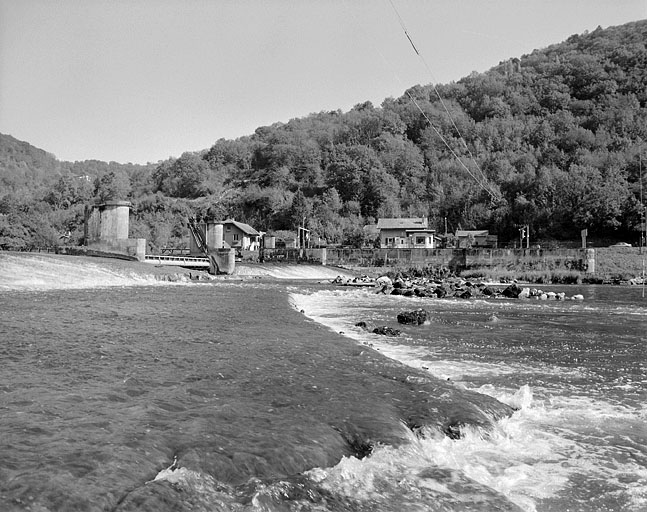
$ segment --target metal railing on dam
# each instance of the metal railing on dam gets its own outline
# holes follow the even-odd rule
[[[144,261],[145,263],[169,266],[178,266],[188,268],[209,268],[210,264],[208,258],[204,257],[177,256],[163,255],[146,255]]]

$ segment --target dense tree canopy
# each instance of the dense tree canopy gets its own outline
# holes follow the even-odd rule
[[[93,200],[126,199],[133,203],[132,235],[148,238],[151,249],[186,243],[185,217],[232,217],[265,231],[293,230],[305,221],[306,227],[330,243],[363,244],[363,226],[386,216],[427,216],[435,229],[488,229],[504,241],[517,239],[518,226],[528,224],[535,238],[561,240],[578,237],[580,229],[587,228],[590,236],[635,240],[641,219],[640,192],[641,161],[647,158],[647,24],[643,21],[572,36],[566,41],[499,64],[484,74],[475,73],[452,84],[412,87],[399,98],[388,98],[378,107],[366,101],[347,111],[322,112],[256,129],[254,134],[234,140],[218,139],[211,148],[145,166],[99,162],[60,162],[48,153],[4,135],[0,140],[0,248],[16,248],[59,243],[60,234],[70,232],[73,244],[81,242],[84,204]]]

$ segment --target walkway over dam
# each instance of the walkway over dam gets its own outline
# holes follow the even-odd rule
[[[205,257],[179,256],[163,255],[148,255],[147,253],[143,262],[157,265],[172,266],[177,266],[187,268],[209,269],[210,266],[209,259]]]

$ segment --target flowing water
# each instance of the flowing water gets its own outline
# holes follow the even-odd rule
[[[376,294],[374,290],[331,286],[332,269],[301,267],[226,280],[170,283],[99,260],[0,255],[0,510],[44,510],[437,511],[495,510],[526,511],[647,511],[647,304],[639,288],[600,286],[554,288],[585,299],[568,301],[430,299]],[[429,312],[429,320],[419,327],[398,325],[396,314],[422,308]],[[403,331],[396,338],[370,334],[371,327],[386,325]],[[363,320],[370,330],[354,325]]]

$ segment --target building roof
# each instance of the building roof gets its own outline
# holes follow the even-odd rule
[[[223,225],[233,225],[245,234],[253,236],[260,236],[260,233],[253,228],[249,225],[241,222],[236,221],[232,219],[229,219],[222,222]]]
[[[488,236],[490,231],[486,230],[457,230],[456,233],[456,237],[467,237],[471,235],[476,237],[477,236]]]
[[[428,226],[427,219],[423,217],[423,218],[379,218],[377,225],[378,230],[387,229],[423,230],[427,230]]]

